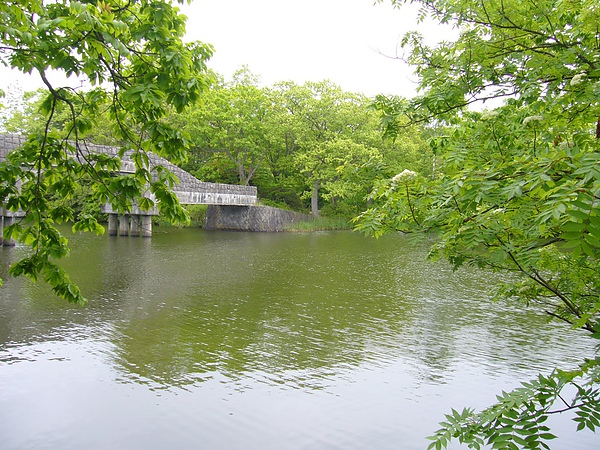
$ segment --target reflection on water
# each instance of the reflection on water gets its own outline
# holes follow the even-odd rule
[[[495,281],[489,273],[452,272],[443,264],[423,263],[426,248],[397,235],[375,240],[349,233],[265,234],[204,232],[197,230],[175,230],[156,234],[152,239],[114,238],[77,235],[72,237],[73,254],[64,264],[91,301],[85,308],[69,305],[52,297],[47,288],[20,280],[8,280],[0,293],[0,436],[8,436],[0,448],[280,448],[406,449],[427,447],[425,436],[433,432],[449,407],[484,406],[494,400],[494,393],[517,385],[517,381],[556,366],[572,366],[583,348],[591,354],[593,344],[573,331],[557,336],[542,315],[487,301],[484,292]],[[572,435],[570,425],[560,432],[567,437],[553,448],[595,448],[593,433]],[[0,248],[0,271],[5,278],[7,265],[24,250],[18,248]]]

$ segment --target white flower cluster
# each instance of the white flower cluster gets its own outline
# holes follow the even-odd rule
[[[585,80],[586,74],[584,73],[580,73],[573,76],[573,77],[570,82],[570,85],[574,87],[580,84]]]
[[[481,118],[485,120],[487,119],[491,119],[497,117],[499,114],[499,112],[494,110],[486,110],[482,113]]]
[[[417,177],[417,173],[413,171],[406,169],[400,173],[396,175],[392,178],[392,182],[396,183],[403,180],[408,181],[413,179]]]
[[[561,150],[565,150],[571,147],[570,143],[567,141],[561,141],[559,145],[558,146]]]
[[[539,122],[543,120],[543,117],[538,115],[534,115],[536,116],[530,116],[525,118],[523,122],[524,125],[526,125],[530,123],[531,122]]]

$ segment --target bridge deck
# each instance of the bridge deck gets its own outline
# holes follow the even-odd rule
[[[202,204],[246,206],[255,204],[257,200],[257,189],[253,186],[244,186],[215,183],[203,182],[160,156],[149,153],[150,172],[154,171],[159,166],[166,168],[176,176],[179,182],[173,189],[179,200],[183,204]],[[11,134],[0,134],[0,160],[4,160],[11,151],[17,148],[25,142],[25,137]],[[90,144],[85,142],[85,149],[91,154],[102,153],[117,156],[119,151],[117,147]],[[122,173],[133,173],[136,168],[131,158],[132,151],[126,151],[122,159]]]

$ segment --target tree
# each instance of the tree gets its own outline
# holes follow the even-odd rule
[[[26,136],[37,133],[44,133],[46,129],[60,133],[69,129],[72,125],[71,112],[67,104],[57,104],[51,121],[47,122],[42,107],[47,95],[47,89],[41,88],[34,91],[26,92],[22,94],[21,98],[16,105],[6,108],[5,117],[1,125],[7,133]],[[85,134],[85,140],[100,145],[118,146],[123,144],[115,138],[113,130],[116,125],[109,114],[110,102],[106,101],[104,105],[97,105],[98,113],[94,127]]]
[[[213,85],[200,104],[190,108],[185,126],[191,136],[195,153],[201,152],[210,157],[217,153],[222,153],[234,163],[240,185],[248,185],[267,156],[273,146],[269,132],[272,127],[270,117],[272,110],[266,89],[258,87],[258,79],[245,67],[236,72],[231,83],[220,82]]]
[[[318,203],[320,189],[324,190],[323,199],[330,201],[344,200],[348,201],[353,199],[362,205],[383,165],[383,157],[378,149],[369,147],[346,138],[337,137],[332,140],[317,144],[306,151],[298,154],[295,161],[300,172],[313,187],[311,198],[311,213],[315,216],[319,216]]]
[[[403,123],[435,123],[443,131],[430,142],[442,164],[434,181],[419,176],[409,168],[377,186],[373,193],[374,206],[357,218],[357,229],[377,236],[397,229],[406,232],[435,231],[439,239],[431,252],[434,257],[444,257],[455,267],[470,265],[513,274],[519,279],[502,287],[497,295],[538,307],[555,319],[600,338],[600,28],[600,6],[596,0],[548,0],[532,1],[502,0],[423,0],[421,13],[458,27],[461,33],[454,42],[444,42],[430,49],[416,32],[405,35],[403,43],[420,79],[420,95],[410,100],[380,97],[376,101],[390,137],[397,135]],[[600,426],[600,358],[596,355],[573,370],[555,370],[549,375],[542,375],[512,392],[500,394],[496,404],[478,413],[470,408],[447,415],[429,448],[444,449],[453,437],[475,449],[489,444],[494,448],[549,448],[547,441],[555,437],[545,423],[549,416],[571,410],[578,430]],[[505,99],[503,105],[480,113],[467,106],[493,99]],[[391,3],[401,6],[406,1],[398,0]]]
[[[373,181],[390,167],[395,167],[401,161],[423,161],[423,166],[429,168],[431,164],[425,154],[419,134],[411,130],[412,135],[395,143],[384,142],[381,138],[377,113],[369,108],[370,100],[359,94],[344,92],[339,87],[328,81],[298,85],[292,82],[281,82],[270,88],[258,87],[258,78],[244,67],[235,74],[232,82],[226,82],[218,75],[201,102],[190,107],[183,113],[169,118],[169,123],[188,132],[192,143],[189,160],[185,167],[201,179],[220,182],[251,183],[258,187],[261,198],[299,209],[304,209],[301,199],[311,199],[313,214],[318,215],[318,201],[327,202],[326,207],[335,214],[354,215],[366,206],[366,196],[373,186]]]
[[[311,210],[313,215],[318,215],[318,201],[320,197],[326,200],[347,197],[348,189],[340,190],[343,174],[349,174],[355,168],[363,164],[370,155],[378,154],[372,163],[382,160],[378,149],[382,144],[375,115],[368,108],[369,100],[362,95],[346,92],[330,81],[308,82],[300,86],[290,82],[279,83],[274,89],[278,94],[277,104],[281,107],[279,123],[285,135],[286,147],[293,167],[302,177],[304,196],[311,199]],[[361,178],[367,184],[356,188],[366,190],[372,186],[372,179]],[[351,188],[348,182],[345,187]]]
[[[24,99],[25,101],[25,96],[21,87],[14,85],[10,85],[7,90],[9,92],[5,92],[0,89],[0,131],[4,132],[6,131],[5,122],[11,117],[17,114],[22,114],[25,108]]]
[[[25,144],[0,165],[0,204],[13,211],[20,209],[27,213],[22,220],[4,229],[5,238],[11,237],[30,246],[31,254],[11,266],[9,273],[15,276],[24,275],[35,280],[41,277],[52,286],[56,294],[70,301],[83,303],[85,299],[77,287],[54,261],[69,253],[67,239],[56,229],[55,224],[75,219],[70,207],[50,206],[47,198],[53,194],[69,199],[77,192],[81,178],[92,180],[93,193],[99,203],[110,201],[115,209],[125,212],[136,198],[142,208],[150,208],[156,203],[168,219],[186,221],[187,217],[170,188],[174,182],[173,176],[161,168],[149,171],[147,152],[152,151],[173,161],[183,161],[186,156],[187,137],[164,122],[169,107],[180,111],[191,102],[196,101],[207,84],[206,62],[212,54],[212,47],[199,43],[184,43],[185,16],[168,0],[67,0],[55,1],[33,0],[13,0],[0,3],[0,63],[24,73],[36,73],[45,85],[46,92],[39,108],[45,123],[41,130],[30,133]],[[85,139],[105,114],[110,117],[115,138],[122,143],[119,156],[131,149],[136,167],[134,177],[110,176],[121,167],[119,158],[89,154],[85,147]],[[87,80],[92,87],[85,90],[53,85],[46,76],[50,70]],[[93,216],[79,215],[73,229],[102,233],[103,229]],[[67,110],[68,118],[61,127],[51,126],[59,110]],[[144,193],[148,190],[153,194],[154,200]]]

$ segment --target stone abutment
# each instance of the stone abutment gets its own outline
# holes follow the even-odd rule
[[[287,227],[297,222],[313,220],[313,216],[266,206],[240,206],[218,205],[209,205],[207,208],[204,229],[211,230],[246,231],[259,232],[276,232],[285,231]]]

